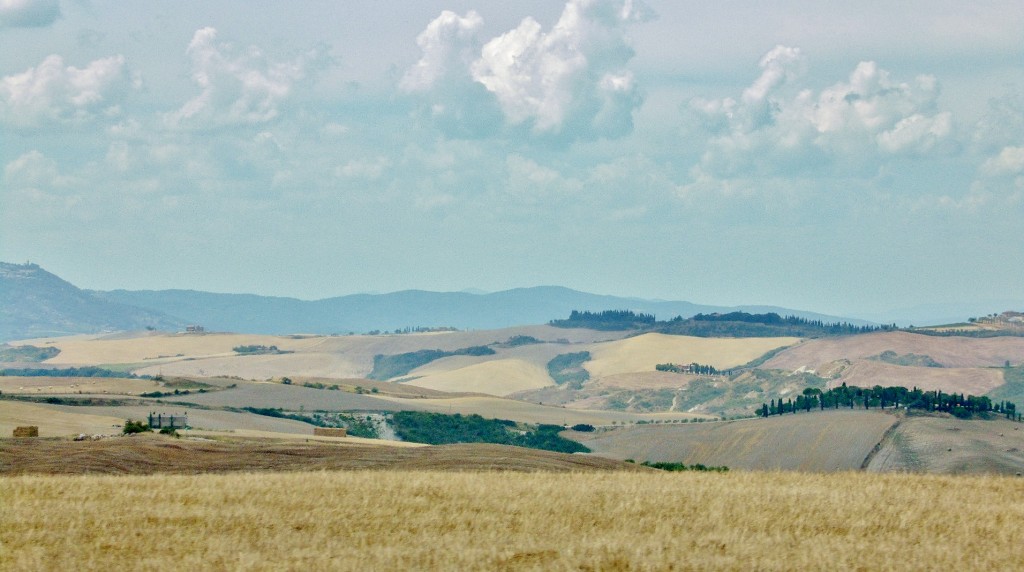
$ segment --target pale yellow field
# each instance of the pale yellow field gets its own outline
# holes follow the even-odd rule
[[[231,348],[242,345],[275,345],[282,350],[299,350],[317,343],[317,338],[296,339],[274,336],[230,334],[212,334],[194,335],[161,333],[134,337],[114,336],[92,338],[79,336],[50,338],[42,340],[33,340],[30,344],[42,347],[58,347],[61,353],[46,362],[50,364],[95,364],[136,363],[167,358],[199,357],[223,355],[234,355]]]
[[[414,371],[409,375],[422,375],[415,379],[409,380],[408,384],[431,389],[449,392],[472,392],[503,396],[522,391],[555,384],[544,368],[524,360],[514,359],[496,359],[468,365],[448,370],[442,368],[451,364],[440,364],[432,370]]]
[[[617,374],[642,371],[654,371],[655,366],[660,363],[688,364],[693,362],[725,369],[745,364],[773,349],[798,343],[800,338],[704,338],[685,336],[673,336],[652,333],[593,346],[591,350],[592,360],[584,365],[594,379]]]
[[[14,428],[18,426],[38,426],[40,437],[49,437],[84,434],[119,434],[125,419],[107,415],[96,415],[73,412],[58,412],[41,405],[4,400],[0,404],[0,437],[11,437]]]
[[[764,473],[620,473],[554,474],[355,471],[178,476],[25,476],[2,478],[0,569],[9,570],[627,570],[991,570],[1016,568],[1024,554],[1024,497],[1020,478],[897,475]]]

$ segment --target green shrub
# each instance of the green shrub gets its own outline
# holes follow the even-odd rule
[[[148,432],[151,430],[149,424],[143,421],[137,421],[128,419],[125,423],[123,429],[123,434],[131,434]]]

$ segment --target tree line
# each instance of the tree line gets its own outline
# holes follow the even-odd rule
[[[700,337],[771,337],[775,336],[814,337],[861,334],[882,331],[897,330],[896,325],[857,325],[846,322],[826,322],[822,320],[813,320],[791,315],[783,317],[776,313],[755,314],[740,312],[697,314],[689,318],[678,316],[666,321],[658,321],[653,314],[638,313],[627,310],[611,310],[596,312],[572,310],[568,319],[553,320],[548,323],[554,327],[571,328],[585,328],[601,330],[636,330],[656,332],[674,335],[688,335]]]
[[[884,387],[877,385],[871,388],[850,387],[843,383],[841,387],[825,390],[814,388],[805,388],[802,393],[794,398],[772,400],[768,403],[762,403],[757,415],[764,417],[817,409],[861,408],[870,409],[900,408],[949,413],[959,418],[967,419],[977,414],[993,413],[1003,415],[1008,419],[1020,421],[1021,417],[1014,402],[1004,401],[993,402],[988,396],[976,396],[938,391],[925,391],[915,387],[911,389],[899,386]]]

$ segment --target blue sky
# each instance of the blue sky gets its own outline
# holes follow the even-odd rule
[[[771,304],[855,316],[922,304],[1024,299],[1024,5],[1018,1],[809,2],[685,2],[586,0],[558,2],[144,2],[0,0],[0,260],[35,262],[85,288],[183,288],[316,298],[367,291],[501,289],[550,283],[600,293],[722,304]]]

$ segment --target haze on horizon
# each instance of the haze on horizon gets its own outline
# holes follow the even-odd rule
[[[503,289],[549,284],[598,293],[724,305],[769,304],[849,316],[881,315],[895,307],[1024,299],[1024,5],[1015,0],[835,4],[790,0],[769,6],[749,1],[701,5],[663,1],[593,0],[506,2],[483,1],[245,3],[0,0],[0,261],[32,261],[86,289],[195,289],[316,299],[364,291]]]

